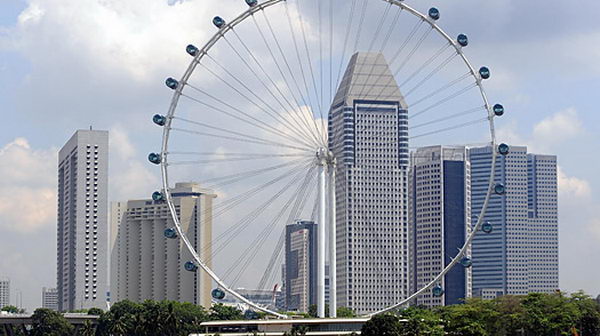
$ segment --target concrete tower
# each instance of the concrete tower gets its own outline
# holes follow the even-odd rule
[[[337,287],[338,305],[349,307],[359,313],[372,312],[398,302],[408,296],[408,254],[407,231],[408,227],[407,202],[407,175],[409,162],[408,135],[408,115],[407,106],[395,80],[383,55],[379,53],[360,53],[353,54],[329,112],[329,147],[337,158],[336,175],[337,267]]]
[[[59,152],[58,175],[57,259],[58,310],[63,311],[96,307],[106,309],[106,303],[108,287],[108,225],[107,221],[108,163],[108,131],[78,130]]]
[[[126,203],[122,202],[112,204],[111,218],[114,222],[110,225],[117,230],[112,238],[111,283],[112,299],[116,302],[126,299],[136,302],[142,302],[146,300],[171,300],[191,303],[209,308],[211,304],[211,287],[212,281],[208,274],[200,269],[195,272],[190,272],[184,269],[184,263],[193,258],[180,239],[169,239],[164,236],[165,229],[173,227],[174,225],[168,206],[165,201],[141,200],[131,200]],[[194,183],[177,183],[171,193],[183,229],[202,259],[208,267],[212,266],[211,254],[212,228],[212,204],[215,196],[212,190],[204,189]]]

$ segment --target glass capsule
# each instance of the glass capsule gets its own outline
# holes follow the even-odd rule
[[[490,69],[484,66],[479,69],[479,73],[482,79],[489,79],[491,75]]]
[[[195,263],[191,261],[187,261],[184,265],[185,270],[190,271],[188,272],[193,272],[197,271],[198,267]]]
[[[155,191],[152,195],[152,199],[155,201],[160,201],[164,200],[164,197],[162,193],[157,191]]]
[[[501,116],[503,115],[505,111],[503,105],[499,104],[497,104],[493,106],[494,114],[497,116]]]
[[[444,291],[441,285],[440,286],[439,284],[434,287],[433,287],[432,291],[432,295],[436,297],[441,297],[444,293]]]
[[[173,239],[177,238],[177,232],[175,228],[168,228],[164,230],[164,236],[169,239]]]
[[[245,0],[248,6],[253,7],[257,5],[258,3],[258,1],[256,0]]]
[[[153,121],[156,125],[160,126],[164,126],[166,123],[166,117],[159,114],[155,114],[153,117]]]
[[[440,11],[436,8],[430,8],[428,14],[430,18],[434,20],[438,20],[440,17]]]
[[[472,266],[472,259],[470,257],[466,256],[460,260],[460,264],[464,267],[467,268]]]
[[[216,288],[212,290],[211,295],[214,299],[220,300],[224,299],[226,295],[224,291],[219,288]]]
[[[498,146],[498,151],[501,155],[505,155],[509,154],[510,149],[508,145],[504,143],[503,143]]]
[[[504,184],[498,183],[494,186],[494,192],[499,195],[504,195],[506,191]]]
[[[186,48],[186,52],[190,55],[195,57],[198,54],[199,50],[198,48],[191,44],[189,44]]]
[[[161,162],[161,156],[159,154],[155,153],[151,153],[148,155],[148,159],[151,163],[156,164],[160,164]]]
[[[468,38],[465,34],[461,34],[457,36],[457,41],[462,47],[466,47],[468,44]]]
[[[178,81],[170,77],[168,78],[167,78],[165,82],[166,86],[174,90],[177,89],[178,85],[179,85]]]
[[[216,27],[220,29],[221,28],[225,25],[225,20],[218,16],[217,16],[213,18],[213,23]]]
[[[493,225],[489,222],[485,222],[482,226],[482,231],[486,233],[491,233],[493,230]]]

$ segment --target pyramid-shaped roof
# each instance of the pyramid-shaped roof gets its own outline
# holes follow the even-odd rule
[[[351,58],[333,102],[334,107],[342,102],[348,107],[355,100],[399,101],[402,108],[407,109],[407,106],[395,79],[383,54],[378,52],[357,52]]]

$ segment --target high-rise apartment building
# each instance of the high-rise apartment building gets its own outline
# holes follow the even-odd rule
[[[310,305],[316,304],[317,300],[317,224],[311,221],[300,221],[286,225],[285,251],[285,287],[284,285],[286,306],[288,311],[308,312]]]
[[[58,309],[58,292],[56,288],[49,288],[43,287],[42,290],[42,308],[45,308],[57,311]]]
[[[59,152],[58,173],[58,207],[57,230],[57,274],[58,310],[63,311],[96,307],[105,309],[108,289],[108,252],[107,247],[108,239],[107,206],[108,172],[108,131],[78,130]]]
[[[411,155],[411,165],[409,182],[411,195],[409,212],[410,216],[411,258],[411,293],[423,287],[433,280],[452,260],[464,244],[468,235],[471,231],[471,209],[470,166],[465,147],[433,146],[416,149]],[[465,298],[471,297],[471,269],[459,264],[446,274],[439,283],[444,289],[443,296],[435,297],[430,290],[417,298],[417,305],[434,306],[457,304],[462,303]],[[466,256],[470,256],[470,248]]]
[[[494,231],[488,234],[478,233],[473,241],[473,295],[489,298],[501,295],[524,295],[530,292],[551,292],[558,288],[558,230],[557,207],[557,172],[555,156],[527,154],[527,148],[523,146],[511,146],[509,155],[503,156],[496,153],[496,149],[489,147],[470,148],[472,187],[472,214],[474,219],[480,213],[488,188],[488,184],[491,168],[492,155],[496,155],[495,182],[505,184],[506,194],[501,196],[492,194],[484,219],[492,224]]]
[[[191,303],[209,308],[211,304],[211,278],[199,268],[195,273],[184,269],[184,264],[193,258],[180,239],[167,239],[164,234],[165,230],[174,226],[168,206],[165,201],[141,200],[132,200],[125,203],[113,203],[111,219],[118,222],[111,223],[111,227],[115,228],[115,234],[111,239],[112,246],[111,275],[111,299],[116,302],[126,299],[136,302],[147,300],[171,300]],[[177,183],[171,194],[184,232],[204,262],[211,268],[212,216],[212,206],[215,195],[212,190],[204,189],[194,183]]]
[[[8,279],[0,279],[0,309],[9,305],[10,305],[10,280]]]
[[[359,52],[352,56],[330,110],[329,117],[329,147],[337,159],[336,176],[337,276],[337,305],[348,307],[359,313],[373,312],[398,302],[407,296],[409,291],[408,262],[408,219],[407,180],[409,161],[408,134],[408,113],[405,101],[382,53]]]

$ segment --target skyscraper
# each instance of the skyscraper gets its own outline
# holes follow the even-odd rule
[[[338,305],[348,307],[359,313],[372,312],[398,302],[408,295],[408,253],[407,176],[409,161],[408,136],[408,115],[407,106],[385,59],[381,53],[367,53],[359,52],[352,56],[330,110],[329,117],[329,147],[337,159],[336,176],[337,274],[337,289]]]
[[[411,154],[410,196],[410,233],[412,245],[410,249],[411,253],[411,293],[423,287],[433,280],[452,260],[464,244],[471,229],[471,215],[470,164],[466,157],[466,147],[432,146],[418,149]],[[461,303],[463,299],[471,296],[471,268],[463,267],[459,264],[443,277],[439,284],[446,290],[441,297],[436,297],[429,291],[418,297],[416,303],[420,305],[433,306],[456,304]],[[471,256],[469,250],[466,256]]]
[[[558,270],[558,225],[557,182],[557,157],[552,155],[545,155],[527,154],[528,184],[528,215],[530,243],[529,260],[529,292],[541,292],[550,293],[559,288]]]
[[[286,226],[285,257],[285,299],[287,310],[291,311],[308,312],[310,305],[316,304],[317,300],[316,284],[317,278],[317,224],[311,221],[299,221]]]
[[[107,213],[108,165],[108,131],[78,130],[59,152],[58,173],[58,207],[57,230],[57,274],[58,308],[61,311],[95,307],[106,308],[106,299],[108,275],[108,253],[107,249],[108,235]]]
[[[42,292],[42,308],[45,308],[57,311],[58,309],[58,293],[56,288],[49,288],[43,287]]]
[[[503,156],[498,154],[490,146],[470,149],[472,185],[472,215],[477,216],[480,211],[488,189],[488,180],[490,175],[492,155],[497,155],[495,183],[504,183],[506,190],[506,195],[492,195],[484,219],[493,225],[493,233],[479,233],[473,241],[473,295],[489,298],[501,295],[524,295],[530,292],[551,292],[558,288],[558,237],[556,156],[527,154],[527,148],[523,146],[511,146],[509,155]]]
[[[111,299],[116,302],[126,299],[136,302],[147,300],[171,300],[191,303],[209,308],[211,304],[211,278],[202,270],[191,272],[184,269],[184,264],[194,259],[180,239],[169,239],[165,237],[165,230],[174,226],[168,206],[164,201],[142,200],[129,200],[126,205],[122,202],[113,204],[111,218],[119,222],[110,224],[116,229],[116,235],[112,237],[111,284]],[[171,193],[182,227],[194,248],[200,255],[205,264],[211,267],[212,218],[212,204],[215,196],[212,190],[204,189],[194,183],[177,183]]]
[[[0,279],[0,309],[10,305],[10,280],[8,279]]]

